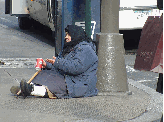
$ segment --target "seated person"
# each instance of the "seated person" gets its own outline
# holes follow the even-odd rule
[[[97,95],[98,91],[96,87],[97,78],[96,74],[98,63],[98,58],[96,54],[96,48],[95,43],[92,39],[88,37],[82,27],[81,27],[74,25],[68,25],[65,29],[66,34],[65,39],[65,43],[62,51],[58,57],[53,57],[53,59],[48,59],[45,61],[43,61],[43,68],[45,68],[45,70],[43,70],[34,78],[30,84],[22,80],[20,84],[20,87],[14,87],[14,86],[9,90],[14,94],[16,94],[21,88],[21,93],[24,97],[25,98],[30,95],[32,95],[53,98],[67,98],[84,97],[88,97]]]

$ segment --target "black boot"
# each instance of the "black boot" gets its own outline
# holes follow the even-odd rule
[[[11,93],[15,95],[17,95],[17,93],[21,90],[20,86],[12,86],[10,89]],[[20,80],[25,82],[27,80],[24,79]],[[17,96],[21,96],[22,94],[21,93]]]
[[[28,82],[22,81],[21,80],[20,85],[22,95],[24,98],[24,99],[28,96],[30,96],[32,91],[33,91],[33,85],[31,84],[26,83]]]

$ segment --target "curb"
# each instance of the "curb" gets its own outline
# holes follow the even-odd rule
[[[136,117],[135,119],[124,121],[125,122],[149,122],[151,121],[149,120],[154,121],[161,119],[163,111],[163,94],[161,94],[157,92],[153,89],[142,84],[134,81],[135,80],[129,79],[128,80],[130,85],[132,85],[132,86],[144,91],[145,92],[150,95],[151,99],[150,98],[150,103],[147,108],[145,113],[144,113],[140,116]]]

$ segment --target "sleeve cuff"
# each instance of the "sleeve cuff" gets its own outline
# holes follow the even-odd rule
[[[56,62],[52,65],[56,68],[60,67],[59,66],[59,63],[60,59],[58,58],[56,58],[55,61]]]
[[[46,62],[46,67],[44,68],[49,69],[53,68],[52,67],[52,64],[48,62]]]

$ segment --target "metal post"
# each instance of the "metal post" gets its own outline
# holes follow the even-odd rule
[[[99,61],[98,65],[97,78],[98,80],[96,86],[97,87],[99,91],[98,95],[108,95],[112,93],[121,92],[127,92],[128,90],[127,79],[127,75],[125,65],[124,55],[125,51],[124,46],[123,35],[119,33],[119,0],[102,0],[101,3],[101,33],[97,34],[97,37],[99,37],[98,55]]]
[[[64,43],[64,18],[65,20],[64,15],[64,0],[62,0],[62,28],[61,26],[62,30],[62,34],[60,35],[62,35],[61,40],[61,49],[63,49]]]
[[[91,34],[91,0],[86,0],[85,6],[86,4],[85,9],[85,31],[86,33],[90,38]]]
[[[60,50],[61,52],[63,42],[61,41],[63,41],[62,38],[62,22],[65,20],[61,20],[65,17],[62,18],[63,14],[62,16],[63,12],[62,14],[63,10],[62,12],[63,8],[62,9],[63,1],[64,0],[55,0],[55,7],[57,7],[57,9],[55,11],[55,24],[54,22],[55,26],[55,33],[53,33],[57,35],[55,37],[56,39],[55,40],[56,42],[55,55],[59,54]]]

